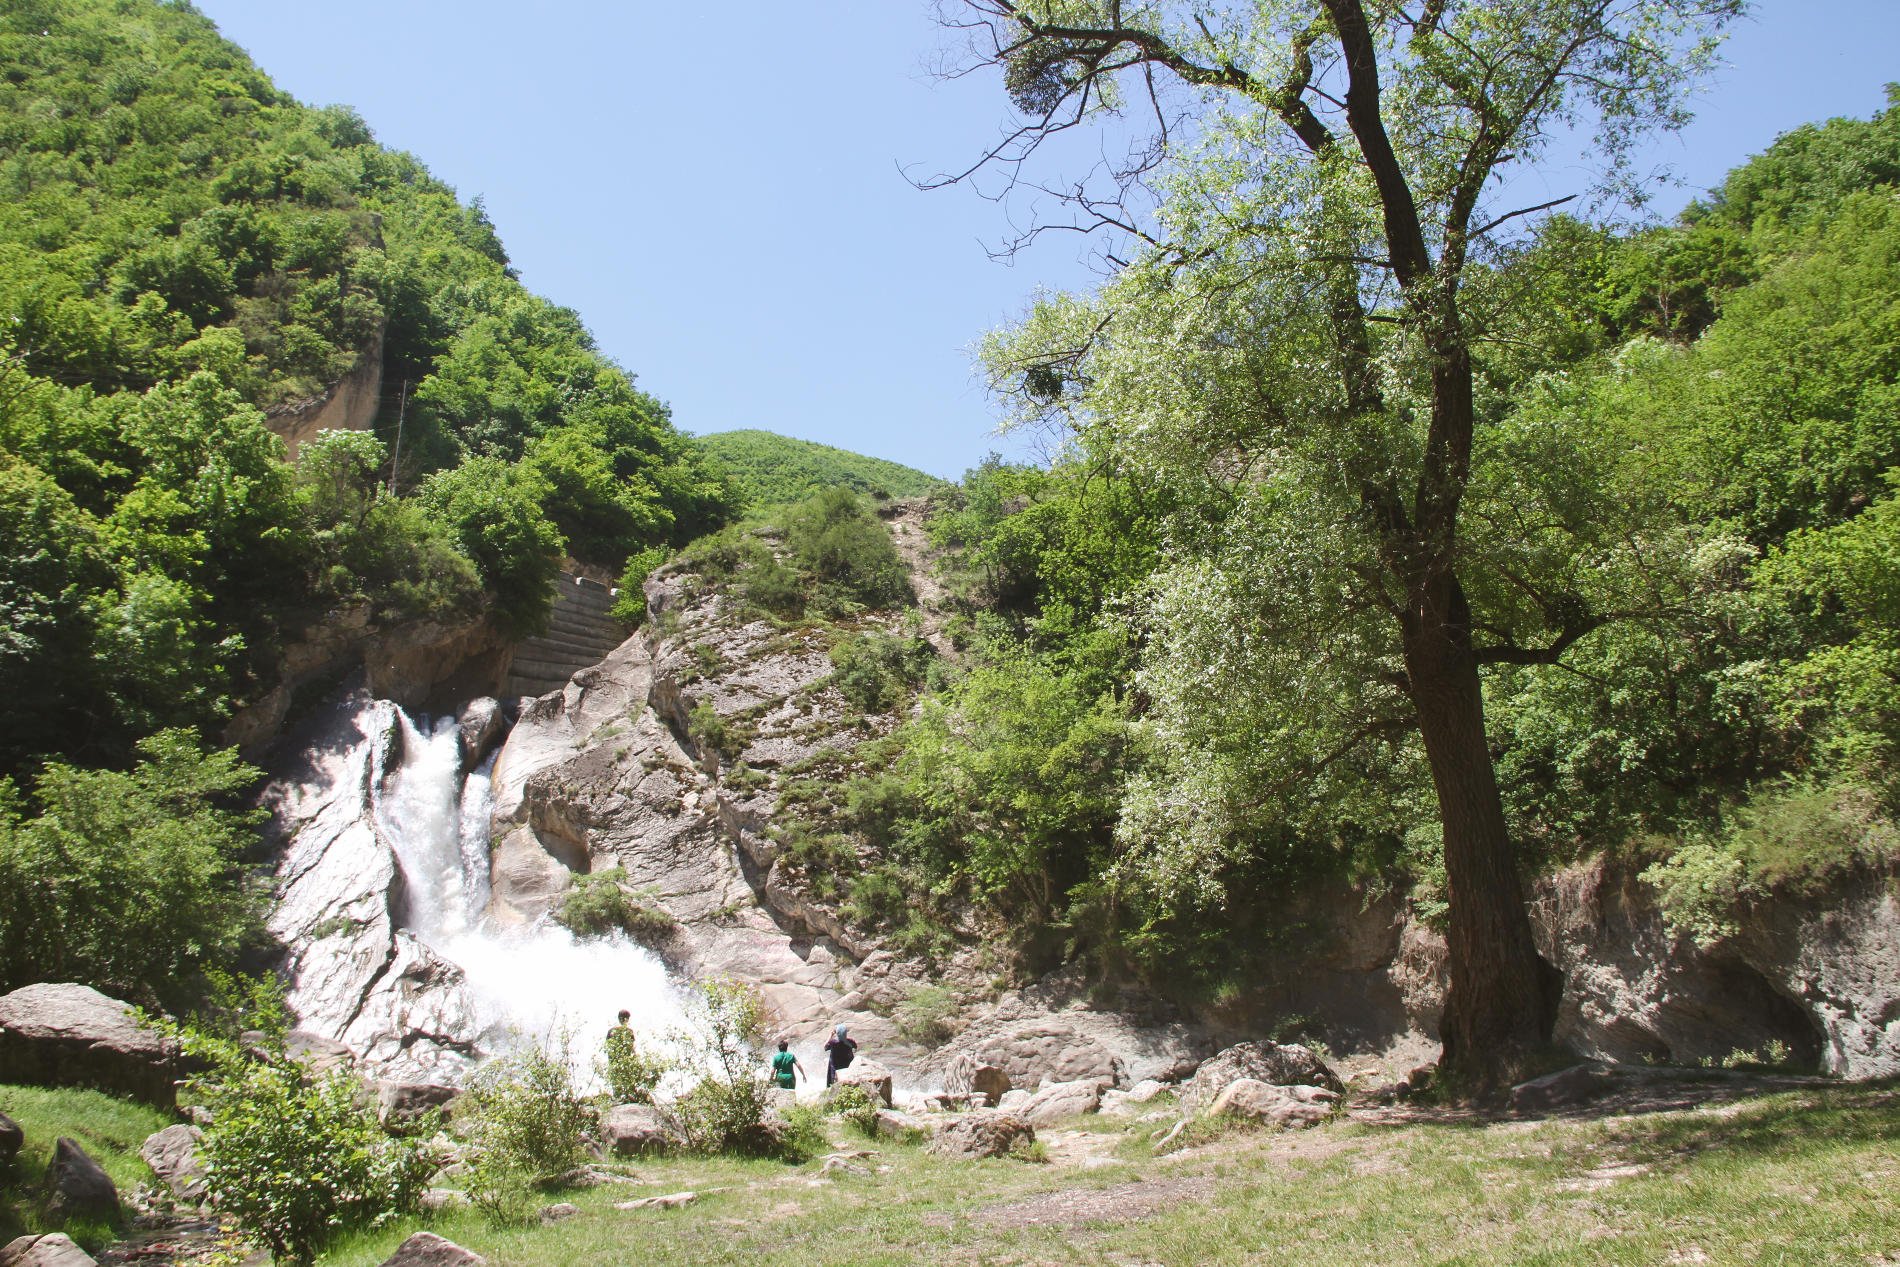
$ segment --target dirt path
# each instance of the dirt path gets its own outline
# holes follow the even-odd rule
[[[921,497],[892,502],[893,512],[886,521],[897,551],[908,571],[922,621],[922,635],[939,655],[949,661],[956,658],[956,651],[942,632],[950,611],[951,597],[936,572],[936,552],[926,532],[927,501]]]

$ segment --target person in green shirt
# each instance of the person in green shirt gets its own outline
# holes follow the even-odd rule
[[[795,1089],[797,1076],[805,1076],[802,1066],[789,1050],[788,1040],[782,1039],[778,1043],[778,1050],[772,1060],[772,1068],[777,1087],[788,1089]]]

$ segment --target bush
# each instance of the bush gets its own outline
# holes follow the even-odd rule
[[[565,544],[564,536],[542,511],[541,500],[547,489],[533,472],[490,457],[474,457],[454,469],[437,472],[426,481],[419,496],[432,517],[444,526],[473,562],[486,588],[494,595],[496,624],[507,634],[525,637],[546,628]]]
[[[351,1227],[374,1226],[415,1209],[437,1162],[432,1153],[412,1142],[393,1138],[383,1131],[371,1110],[358,1103],[356,1079],[339,1069],[318,1080],[299,1063],[281,1058],[247,1059],[228,1047],[226,1056],[198,1086],[215,1119],[204,1140],[206,1183],[217,1207],[269,1246],[274,1256],[307,1263],[336,1234]]]
[[[687,1006],[688,1028],[677,1037],[689,1053],[688,1062],[707,1069],[699,1083],[674,1103],[675,1119],[690,1148],[699,1151],[763,1155],[781,1150],[782,1142],[765,1123],[767,1084],[759,1051],[763,1034],[763,1013],[759,998],[748,985],[728,978],[716,978],[696,984]]]
[[[140,743],[141,762],[129,772],[47,765],[33,790],[39,814],[28,816],[12,783],[0,778],[0,990],[45,980],[82,982],[136,1002],[180,1006],[198,998],[207,972],[229,967],[262,936],[259,899],[238,866],[262,813],[223,808],[258,776],[231,751],[204,754],[190,731],[164,731]]]
[[[635,630],[643,625],[647,616],[647,609],[644,585],[647,578],[670,559],[670,552],[661,547],[650,547],[629,556],[617,584],[618,594],[609,614]]]
[[[788,511],[785,522],[787,544],[799,568],[817,580],[820,602],[834,612],[846,613],[858,609],[896,606],[910,600],[908,574],[887,530],[862,499],[845,489],[830,489]]]
[[[583,1135],[592,1118],[572,1083],[567,1037],[561,1035],[549,1046],[531,1045],[487,1063],[477,1071],[458,1107],[458,1120],[476,1149],[467,1169],[470,1198],[493,1226],[526,1224],[538,1207],[538,1190],[585,1162]]]
[[[922,985],[913,988],[894,1010],[893,1018],[899,1033],[911,1041],[924,1044],[936,1044],[948,1039],[953,1033],[952,1023],[958,1011],[954,994],[944,986]]]
[[[835,669],[830,682],[853,704],[867,713],[894,712],[924,680],[933,653],[923,638],[905,638],[873,631],[835,645],[829,655]]]
[[[673,1066],[665,1058],[649,1056],[640,1051],[630,1031],[616,1027],[608,1032],[604,1062],[604,1072],[610,1095],[615,1104],[650,1104],[653,1100],[653,1092]]]
[[[626,875],[623,868],[617,867],[578,877],[553,912],[553,919],[578,937],[603,937],[619,931],[648,946],[663,940],[677,929],[677,921],[664,910],[636,899],[625,886]]]
[[[872,1138],[877,1137],[877,1115],[881,1105],[863,1086],[848,1083],[835,1085],[829,1089],[826,1099],[827,1111],[842,1118],[861,1133]]]

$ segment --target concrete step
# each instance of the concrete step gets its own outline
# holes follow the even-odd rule
[[[568,673],[600,663],[604,656],[585,651],[576,652],[524,647],[516,650],[513,664],[525,672],[540,668]]]
[[[580,636],[561,634],[546,634],[524,642],[521,647],[522,651],[545,650],[581,654],[591,654],[601,658],[620,644],[623,639],[594,636]]]
[[[616,644],[627,636],[626,626],[604,617],[582,616],[571,612],[557,612],[550,619],[547,634],[556,635],[578,636],[593,639],[612,638]]]

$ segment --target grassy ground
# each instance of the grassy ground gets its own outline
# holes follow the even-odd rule
[[[1672,1111],[1614,1112],[1528,1123],[1367,1112],[1298,1134],[1230,1133],[1163,1159],[1148,1155],[1147,1134],[1168,1118],[1043,1133],[1050,1163],[938,1161],[913,1146],[870,1144],[840,1132],[840,1146],[877,1148],[873,1174],[820,1176],[818,1164],[669,1160],[628,1170],[632,1182],[549,1196],[579,1205],[579,1215],[548,1227],[495,1231],[466,1210],[357,1236],[324,1258],[325,1267],[377,1265],[406,1234],[425,1225],[507,1267],[770,1262],[776,1267],[906,1264],[1370,1264],[1900,1264],[1900,1091],[1891,1086],[1808,1089]],[[615,1201],[692,1188],[701,1198],[679,1210],[616,1211]]]
[[[26,1135],[26,1145],[10,1170],[0,1170],[0,1244],[22,1233],[61,1230],[91,1249],[111,1238],[112,1229],[87,1225],[56,1225],[45,1218],[41,1205],[45,1172],[58,1136],[70,1136],[107,1171],[125,1199],[137,1184],[153,1177],[137,1150],[150,1134],[176,1121],[170,1114],[94,1091],[0,1085],[0,1110],[18,1123]]]

